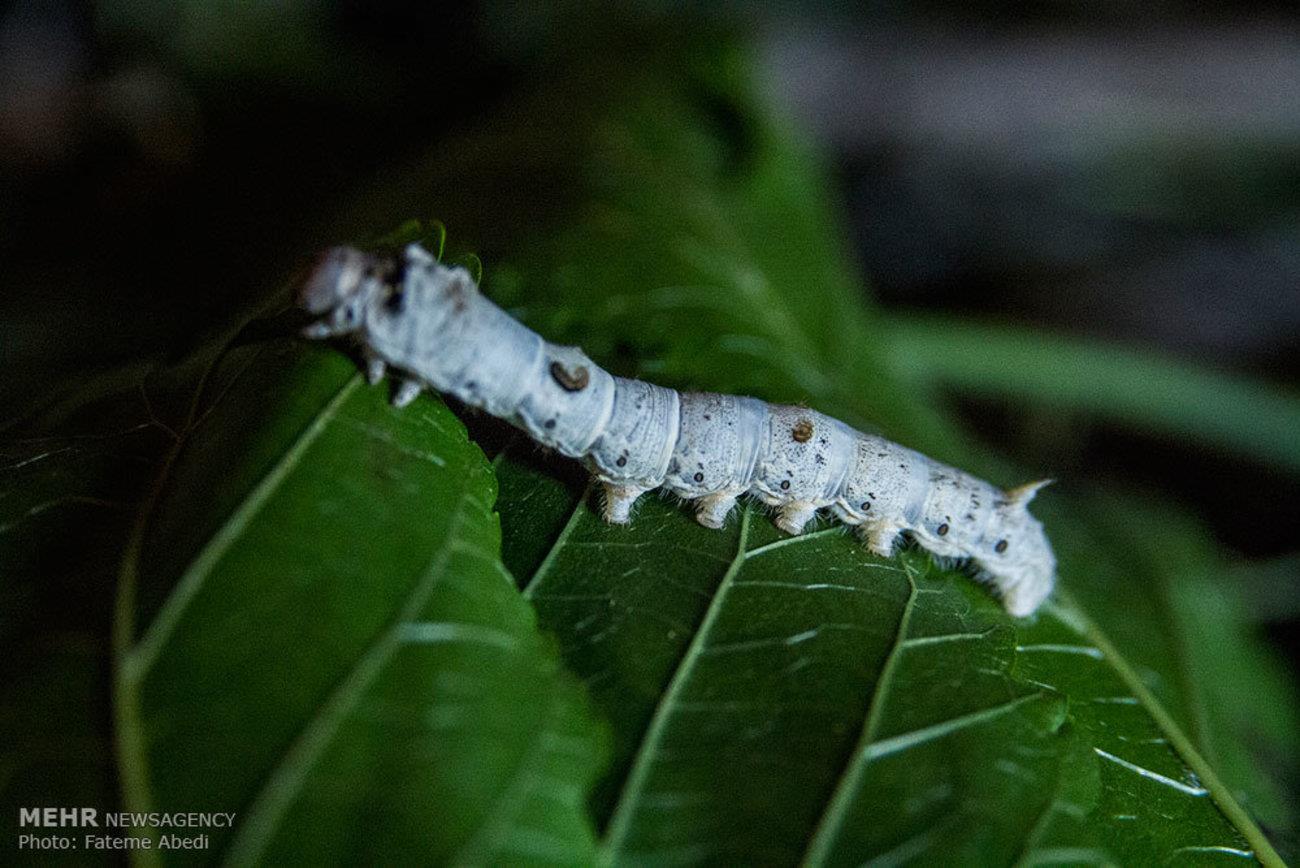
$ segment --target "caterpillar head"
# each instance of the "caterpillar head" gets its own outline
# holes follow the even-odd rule
[[[321,318],[303,331],[307,337],[321,338],[351,333],[361,328],[366,305],[378,293],[385,292],[394,269],[391,260],[349,247],[335,247],[322,254],[298,294],[299,305],[306,311]]]
[[[1042,526],[1028,511],[1027,506],[1041,488],[1049,484],[1052,480],[1043,480],[1006,491],[1004,497],[995,504],[993,519],[985,535],[984,550],[976,559],[1000,591],[1006,608],[1013,616],[1024,617],[1035,611],[1051,592],[1055,582],[1055,557]]]

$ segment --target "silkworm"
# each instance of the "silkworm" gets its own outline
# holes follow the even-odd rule
[[[629,523],[634,502],[643,494],[659,487],[695,504],[697,521],[708,528],[721,528],[740,497],[747,494],[776,509],[778,528],[794,536],[803,532],[819,511],[828,511],[845,524],[857,528],[872,552],[890,558],[903,532],[940,558],[966,561],[998,592],[1007,610],[1016,617],[1031,614],[1050,593],[1055,581],[1055,557],[1041,525],[1026,508],[1045,480],[1005,490],[878,436],[864,433],[807,407],[770,404],[750,397],[680,391],[609,374],[577,348],[550,344],[483,296],[467,270],[442,265],[415,243],[394,257],[341,246],[324,254],[300,292],[299,303],[316,320],[303,331],[310,338],[351,337],[359,344],[372,385],[393,368],[401,379],[392,401],[403,408],[429,387],[512,423],[538,443],[586,464],[604,489],[603,519],[615,524]]]

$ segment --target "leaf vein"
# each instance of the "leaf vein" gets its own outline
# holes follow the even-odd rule
[[[552,544],[546,555],[523,588],[522,593],[525,598],[531,600],[541,579],[548,573],[568,538],[573,532],[585,510],[585,504],[592,489],[590,483],[575,504],[566,523]]]
[[[1142,777],[1192,796],[1199,797],[1207,795],[1209,791],[1204,787],[1192,785],[1179,781],[1108,752],[1100,748],[1094,747],[1094,752],[1103,758],[1128,770]]]
[[[683,687],[701,654],[706,637],[720,613],[728,590],[746,559],[751,511],[746,509],[742,514],[735,556],[721,579],[705,614],[657,706],[639,746],[629,774],[619,794],[601,846],[602,863],[611,864],[626,838],[653,762],[653,755],[661,740],[673,707],[681,702],[680,697]]]
[[[887,655],[867,706],[862,733],[857,744],[849,755],[846,769],[842,771],[837,784],[826,804],[810,839],[807,849],[801,862],[805,865],[822,864],[827,860],[834,836],[844,820],[867,764],[865,753],[873,741],[883,713],[882,708],[909,630],[911,617],[918,594],[918,588],[911,568],[905,566],[903,571],[909,584],[908,595],[897,624],[894,641]]]
[[[405,630],[417,616],[450,563],[452,551],[450,546],[444,546],[408,595],[392,624],[375,639],[303,728],[251,802],[244,819],[223,860],[224,864],[252,864],[256,863],[315,763],[347,715],[370,684],[388,662],[401,643]],[[459,497],[447,536],[454,539],[465,516],[465,507],[470,498],[468,490]]]

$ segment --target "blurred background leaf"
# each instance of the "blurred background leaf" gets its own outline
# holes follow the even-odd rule
[[[1090,342],[1066,340],[1023,329],[982,325],[965,320],[912,317],[893,322],[890,348],[894,367],[921,387],[952,386],[974,395],[1007,397],[1019,403],[1038,404],[1053,412],[1086,415],[1171,438],[1184,438],[1245,455],[1293,474],[1300,473],[1300,397],[1249,378],[1232,376],[1158,356]]]

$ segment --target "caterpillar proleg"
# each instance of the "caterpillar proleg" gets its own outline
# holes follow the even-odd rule
[[[576,348],[550,344],[484,297],[467,270],[443,266],[421,247],[412,243],[396,258],[340,246],[325,253],[300,292],[300,305],[318,319],[303,331],[311,339],[350,335],[360,344],[371,383],[378,382],[391,367],[401,379],[393,403],[405,407],[425,388],[433,388],[512,423],[539,443],[585,463],[604,488],[604,519],[615,524],[630,522],[632,504],[644,493],[661,487],[695,504],[697,521],[720,529],[740,496],[748,494],[777,509],[776,525],[789,534],[799,535],[821,509],[858,528],[872,552],[890,557],[903,531],[939,557],[970,560],[999,593],[1007,610],[1016,617],[1031,614],[1053,590],[1056,560],[1041,525],[1026,507],[1044,481],[1005,490],[878,436],[862,433],[831,417],[807,408],[769,404],[755,398],[679,391],[610,375]]]

